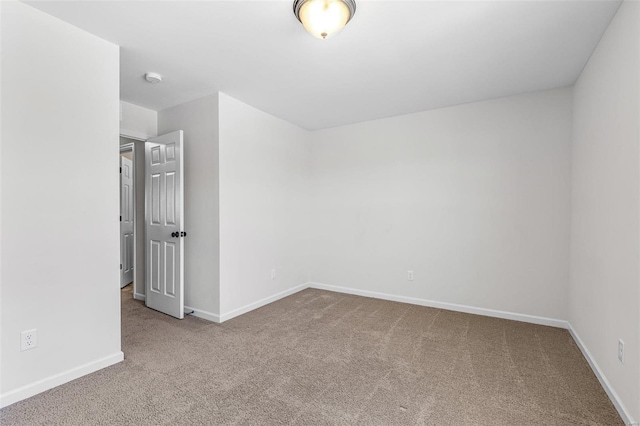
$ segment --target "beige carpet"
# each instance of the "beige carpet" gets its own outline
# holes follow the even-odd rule
[[[309,289],[220,325],[192,317],[180,321],[151,310],[131,298],[130,290],[122,293],[124,362],[5,408],[0,413],[1,425],[205,425],[220,424],[311,425],[332,424],[391,425],[616,425],[623,424],[576,345],[565,330]]]

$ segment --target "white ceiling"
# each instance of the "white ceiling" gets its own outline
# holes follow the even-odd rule
[[[155,110],[161,110],[220,90],[262,110],[308,129],[317,129],[526,92],[570,85],[574,83],[619,5],[619,1],[360,1],[354,18],[342,33],[329,40],[318,40],[307,34],[292,13],[292,1],[207,1],[185,2],[159,1],[62,1],[28,2],[36,7],[121,46],[121,99]],[[146,71],[161,72],[165,80],[161,85],[150,85],[142,79]]]

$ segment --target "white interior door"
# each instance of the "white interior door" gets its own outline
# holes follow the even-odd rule
[[[121,288],[127,285],[133,281],[134,237],[134,224],[133,183],[133,161],[121,155],[120,158],[120,211],[121,275]]]
[[[184,259],[183,241],[186,235],[184,228],[183,183],[183,131],[178,131],[149,139],[145,145],[145,194],[146,206],[145,210],[146,250],[146,305],[151,308],[181,319],[184,317]]]

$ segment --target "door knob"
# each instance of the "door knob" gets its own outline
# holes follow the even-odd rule
[[[187,235],[187,233],[183,231],[183,232],[180,233],[181,238],[182,237],[186,237]]]
[[[179,237],[179,233],[177,232],[172,232],[171,234],[172,238],[173,236],[174,238]]]

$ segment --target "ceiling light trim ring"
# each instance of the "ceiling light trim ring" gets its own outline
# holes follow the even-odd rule
[[[350,13],[348,18],[345,24],[349,22],[353,17],[355,13],[356,9],[356,5],[355,0],[341,0],[348,8]],[[302,23],[299,12],[303,5],[310,0],[294,0],[293,7],[293,11],[297,19]]]

